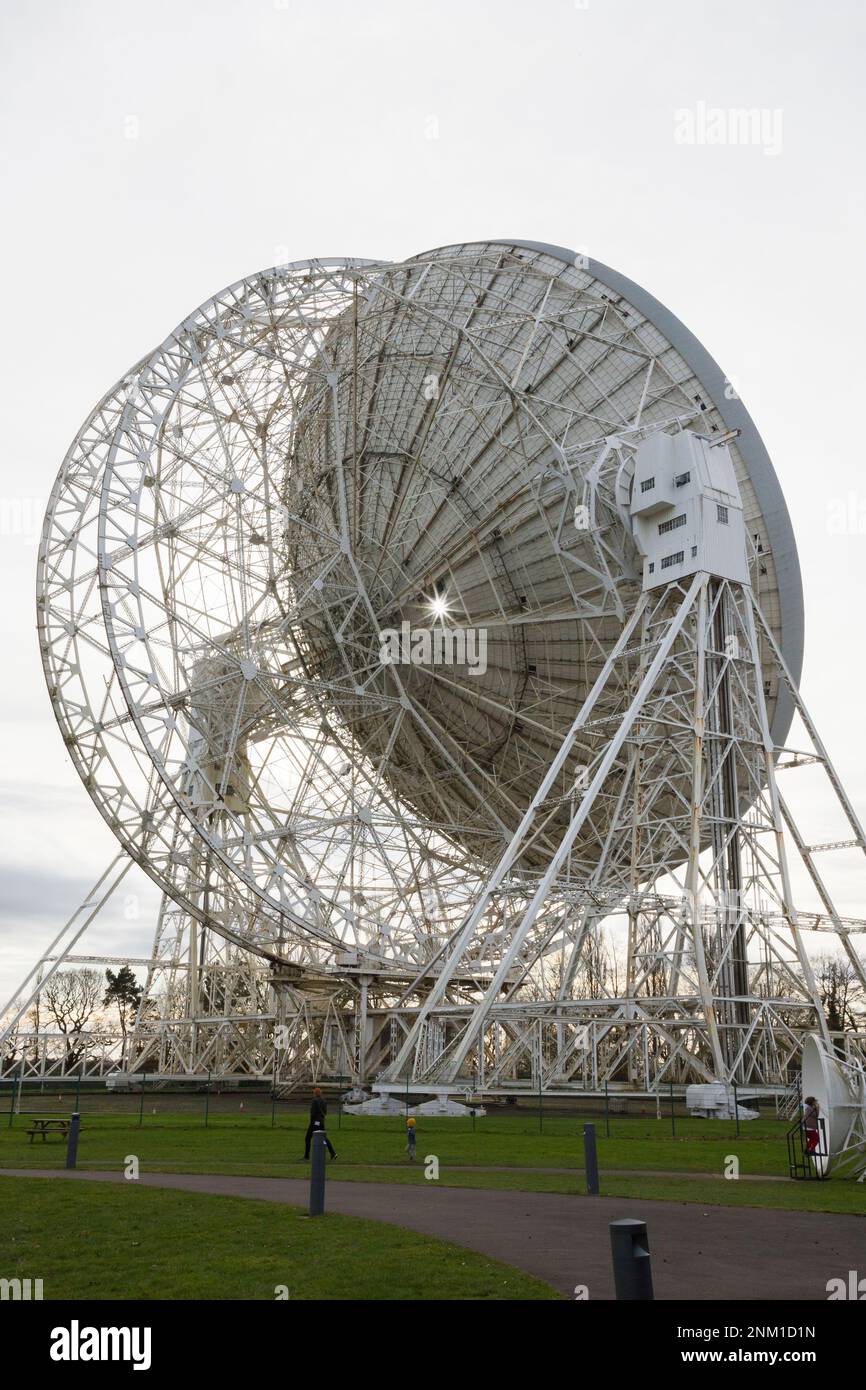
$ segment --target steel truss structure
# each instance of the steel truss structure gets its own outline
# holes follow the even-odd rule
[[[123,854],[9,1004],[0,1041],[0,1067],[36,1075],[64,1069],[48,1035],[30,1025],[44,985],[70,955],[115,879],[134,861],[161,889],[162,903],[135,1028],[107,1053],[119,1069],[175,1076],[254,1077],[284,1089],[315,1079],[383,1090],[586,1093],[612,1086],[639,1093],[711,1078],[771,1089],[787,1085],[805,1032],[830,1037],[804,934],[830,934],[866,985],[856,938],[866,923],[837,911],[821,853],[866,853],[864,832],[799,694],[802,602],[793,540],[777,482],[751,422],[699,345],[655,301],[611,271],[554,248],[496,241],[434,251],[398,265],[344,260],[279,267],[234,285],[191,315],[104,398],[77,435],[51,495],[39,558],[38,626],[46,679],[66,748]],[[647,586],[628,510],[638,453],[648,439],[687,432],[730,455],[744,514],[744,574],[738,580],[708,567]],[[812,845],[780,785],[796,767],[819,771],[848,829],[838,841]],[[443,659],[393,659],[387,635],[422,631]],[[601,941],[621,943],[621,979],[599,970]],[[455,629],[474,638],[476,661],[445,659]],[[851,1033],[836,1041],[856,1061],[865,1040]],[[794,885],[811,884],[812,908],[797,908]]]

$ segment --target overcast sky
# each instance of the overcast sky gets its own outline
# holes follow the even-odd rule
[[[399,259],[435,245],[505,235],[577,247],[638,281],[683,319],[725,369],[758,425],[782,482],[799,547],[807,607],[804,693],[855,804],[866,811],[866,747],[862,723],[866,589],[866,493],[860,413],[864,378],[864,7],[855,2],[576,0],[364,0],[5,0],[0,15],[2,150],[6,198],[2,354],[2,747],[0,751],[0,1004],[112,856],[115,844],[66,759],[43,684],[33,620],[36,536],[48,490],[75,430],[105,390],[198,304],[226,284],[275,262],[336,254]],[[139,902],[121,901],[91,938],[94,948],[122,955],[148,950],[154,897],[146,891]],[[744,143],[725,113],[744,107],[759,114]],[[844,906],[866,914],[866,894]]]

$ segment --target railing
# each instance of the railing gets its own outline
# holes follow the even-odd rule
[[[822,1117],[818,1117],[819,1144],[811,1153],[806,1148],[805,1133],[802,1118],[798,1117],[787,1133],[788,1156],[790,1176],[795,1179],[820,1180],[827,1176],[829,1153],[825,1121]]]

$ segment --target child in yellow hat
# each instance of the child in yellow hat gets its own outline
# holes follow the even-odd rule
[[[412,1117],[407,1118],[407,1153],[410,1161],[415,1161],[416,1157],[416,1144],[417,1140],[416,1131],[416,1120]]]

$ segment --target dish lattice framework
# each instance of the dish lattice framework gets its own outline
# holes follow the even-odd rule
[[[816,857],[821,849],[865,850],[862,828],[801,701],[802,603],[794,543],[776,479],[750,418],[701,348],[660,305],[607,269],[531,243],[485,243],[439,250],[400,264],[334,260],[281,267],[238,283],[200,308],[102,400],[77,436],[51,494],[39,560],[39,632],[49,690],[70,757],[121,846],[121,857],[45,954],[7,1012],[7,1070],[21,1047],[26,1071],[64,1068],[32,1019],[42,985],[64,963],[131,861],[143,867],[164,894],[142,1003],[121,1065],[163,1076],[254,1075],[284,1086],[308,1079],[449,1090],[644,1090],[715,1077],[769,1088],[787,1084],[804,1032],[828,1031],[802,932],[835,932],[862,983],[864,969],[851,939],[865,924],[838,914]],[[646,592],[626,504],[637,448],[651,434],[687,430],[730,451],[744,508],[749,583],[704,574]],[[486,670],[382,661],[382,633],[405,625],[484,633]],[[845,839],[809,847],[776,783],[779,769],[809,764],[825,771],[846,825]],[[600,979],[600,932],[620,929],[626,950],[624,981]],[[794,906],[786,845],[794,847],[818,898],[810,915]],[[793,717],[809,748],[784,749]],[[93,1066],[118,1066],[114,1041]]]

